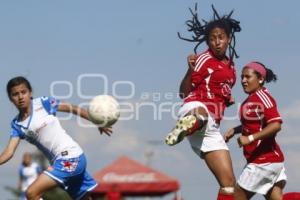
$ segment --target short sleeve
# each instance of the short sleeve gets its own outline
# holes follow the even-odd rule
[[[38,164],[34,164],[36,165],[36,172],[37,174],[41,174],[42,170],[40,166]]]
[[[59,104],[59,100],[52,97],[41,97],[41,101],[44,108],[49,114],[51,114],[55,115],[57,111]]]
[[[282,119],[277,109],[276,101],[274,99],[269,93],[266,89],[261,89],[263,90],[258,90],[256,93],[262,105],[262,112],[264,116],[264,123],[267,124],[274,122],[277,122],[282,123]]]
[[[23,166],[22,164],[19,168],[19,176],[22,177],[23,177]]]
[[[272,123],[273,122],[277,122],[282,123],[282,119],[277,109],[277,107],[275,103],[274,106],[273,106],[269,108],[265,108],[265,110],[264,115],[266,124]]]
[[[201,82],[208,76],[209,76],[208,66],[209,66],[210,57],[207,57],[207,58],[203,60],[201,56],[201,55],[197,58],[196,62],[194,70],[193,70],[191,78],[192,78],[192,82],[194,85],[198,85]]]
[[[15,121],[12,121],[11,124],[11,128],[10,135],[11,139],[13,137],[18,137],[22,139],[24,138],[24,134],[21,129],[20,127],[15,124]]]
[[[264,107],[263,105],[264,113],[264,119],[266,124],[272,123],[273,122],[277,122],[282,123],[282,119],[278,111],[276,102],[273,97],[268,94],[265,92],[261,91],[259,94],[262,100]]]

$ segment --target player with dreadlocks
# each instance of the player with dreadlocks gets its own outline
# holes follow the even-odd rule
[[[174,129],[166,136],[166,143],[169,145],[175,145],[187,137],[195,153],[205,160],[208,167],[216,178],[220,186],[219,194],[217,200],[232,200],[234,191],[235,180],[232,167],[231,158],[226,144],[220,132],[219,125],[226,107],[234,103],[231,93],[231,89],[235,83],[236,79],[235,70],[233,64],[233,58],[237,56],[235,49],[235,33],[241,30],[239,22],[231,18],[233,11],[228,15],[220,16],[212,5],[214,16],[210,23],[203,20],[203,24],[198,20],[197,11],[197,3],[193,12],[190,8],[192,19],[187,21],[188,30],[194,34],[192,39],[184,38],[178,33],[179,38],[188,41],[198,43],[194,49],[195,55],[188,56],[188,69],[181,83],[180,88],[181,98],[184,98],[184,102],[178,113],[179,118]],[[208,46],[208,50],[201,54],[197,54],[197,48],[205,41]],[[226,56],[227,49],[229,49],[229,56]]]

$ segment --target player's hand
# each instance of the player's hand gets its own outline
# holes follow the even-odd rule
[[[188,54],[187,60],[189,68],[194,69],[195,68],[196,56],[197,55],[191,54],[189,56]]]
[[[228,130],[224,135],[225,136],[223,136],[226,143],[234,136],[234,129],[232,128]]]
[[[233,96],[230,96],[230,99],[225,102],[227,107],[231,106],[231,105],[235,104],[235,100]]]
[[[112,128],[110,127],[104,127],[106,128],[99,127],[98,130],[99,130],[101,135],[104,133],[109,136],[111,136],[112,132]]]
[[[242,147],[251,143],[251,142],[248,137],[249,136],[245,136],[241,135],[237,140],[238,143],[240,147]]]

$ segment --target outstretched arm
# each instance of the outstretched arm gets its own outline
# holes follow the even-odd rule
[[[86,120],[90,121],[89,119],[87,110],[80,107],[76,105],[71,104],[66,102],[60,102],[58,106],[57,111],[63,112],[72,113],[81,117],[82,118],[86,119]]]
[[[71,104],[66,102],[60,102],[58,106],[57,110],[61,112],[65,112],[72,113],[85,119],[89,121],[92,121],[89,118],[87,110],[76,105]],[[104,133],[109,136],[112,134],[112,130],[111,127],[103,128],[100,127],[98,128],[101,134]]]
[[[281,123],[279,122],[274,122],[267,125],[267,126],[260,131],[256,133],[249,136],[243,136],[243,135],[238,138],[238,142],[240,146],[241,147],[249,144],[253,142],[253,141],[260,140],[270,137],[274,135],[281,130]]]
[[[8,145],[7,146],[3,152],[1,153],[0,158],[0,165],[4,164],[5,163],[12,158],[16,150],[19,143],[20,139],[19,137],[12,137],[9,141]]]

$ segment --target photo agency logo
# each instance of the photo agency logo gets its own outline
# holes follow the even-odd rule
[[[107,75],[94,73],[92,74],[82,74],[77,77],[75,84],[70,81],[62,80],[53,81],[50,85],[50,95],[53,97],[62,101],[71,102],[78,105],[80,107],[87,108],[91,99],[98,95],[110,95],[117,99],[120,106],[120,112],[121,114],[119,120],[139,120],[143,118],[154,120],[162,120],[165,118],[172,118],[177,119],[176,114],[178,109],[182,103],[178,96],[178,93],[173,93],[169,92],[165,93],[157,92],[151,92],[143,91],[138,93],[134,82],[125,80],[110,81]],[[68,120],[75,116],[70,113],[67,113],[59,116],[61,120]],[[83,119],[77,116],[78,123],[82,126],[90,126],[89,124],[85,123]],[[73,101],[80,98],[80,102],[75,102]]]
[[[50,86],[50,95],[62,101],[72,102],[78,98],[81,100],[77,103],[80,107],[87,108],[91,99],[98,95],[110,95],[116,98],[120,106],[120,112],[121,114],[119,120],[139,120],[143,119],[152,120],[158,120],[171,119],[176,120],[178,111],[182,104],[182,99],[179,98],[179,93],[165,92],[149,92],[145,91],[137,92],[136,85],[133,81],[124,80],[110,81],[107,75],[95,73],[86,73],[78,76],[75,84],[70,81],[62,80],[64,81],[53,81]],[[251,120],[258,117],[262,118],[261,113],[263,113],[263,106],[258,103],[246,109],[246,111],[242,113],[246,118]],[[236,102],[231,107],[232,112],[230,113],[225,112],[226,115],[223,116],[223,120],[235,120],[239,119],[239,111],[241,104]],[[60,116],[60,120],[70,120],[75,115],[68,113]],[[82,126],[91,126],[91,124],[85,123],[83,119],[77,116],[78,123]],[[205,103],[212,105],[218,113],[219,106],[212,103]]]

